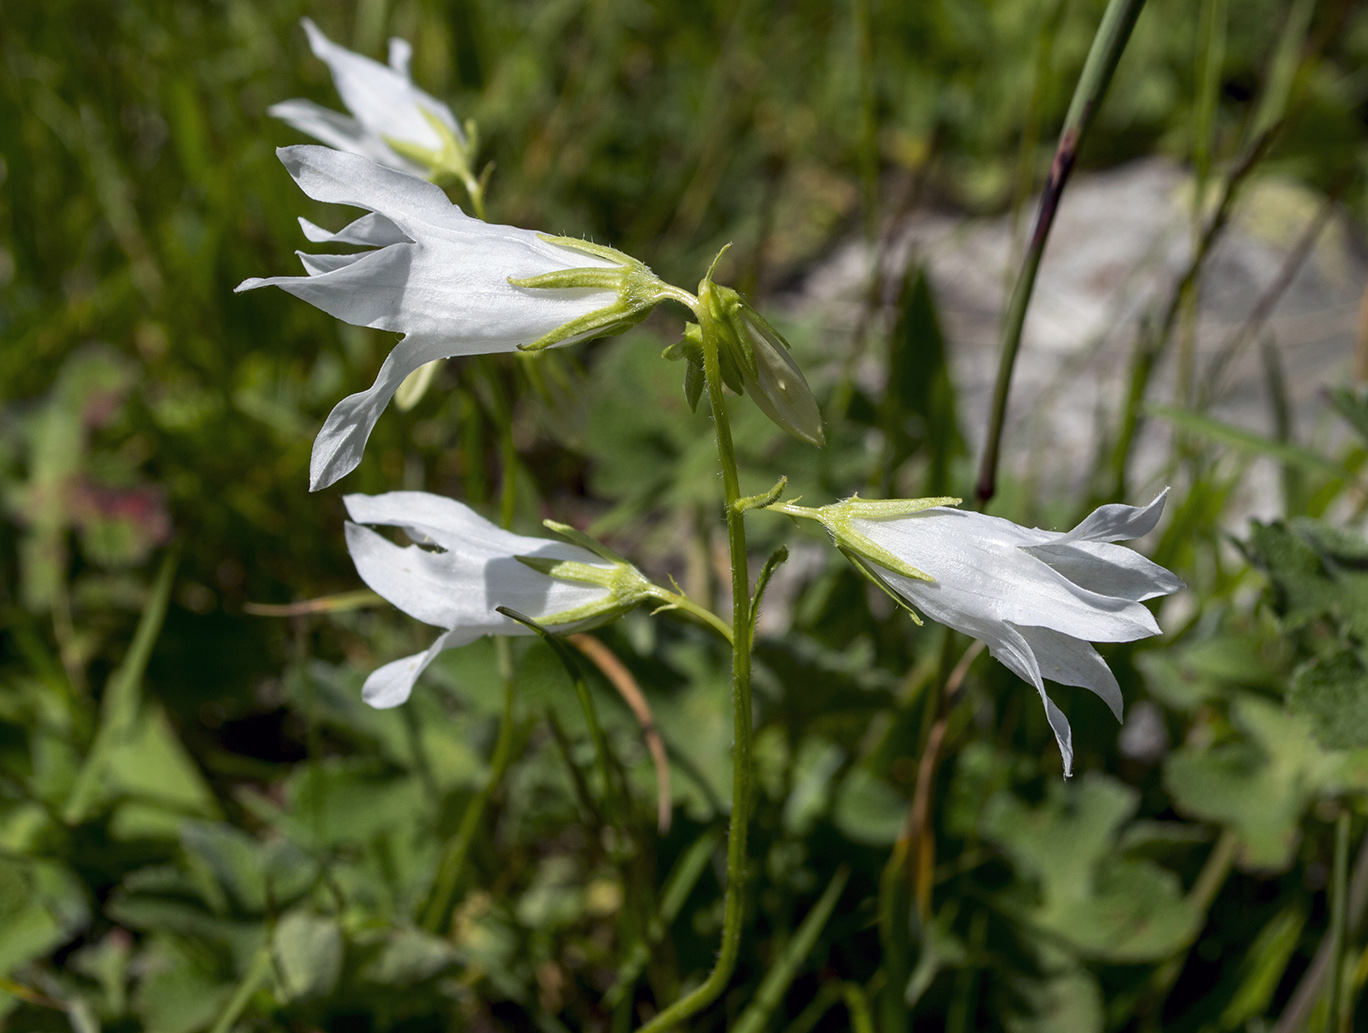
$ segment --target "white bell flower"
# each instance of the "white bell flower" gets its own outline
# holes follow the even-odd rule
[[[641,263],[608,247],[472,219],[450,202],[438,186],[354,155],[311,144],[281,148],[277,155],[303,191],[315,200],[369,209],[369,213],[334,234],[301,219],[304,235],[314,243],[356,245],[370,249],[347,254],[299,254],[307,275],[245,279],[236,291],[276,285],[348,323],[405,334],[381,367],[372,387],[342,400],[331,412],[314,443],[310,472],[311,491],[328,486],[357,466],[376,419],[408,375],[431,361],[452,356],[544,348],[619,332],[639,321],[671,291]]]
[[[432,159],[421,160],[424,154],[441,155],[453,146],[467,159],[470,142],[449,107],[413,84],[410,74],[411,45],[398,37],[389,40],[389,66],[385,65],[331,42],[308,17],[301,19],[313,53],[329,67],[340,98],[351,113],[350,117],[304,99],[291,99],[271,106],[268,113],[327,145],[421,177],[430,177],[434,172]]]
[[[843,552],[866,574],[898,598],[936,621],[984,642],[992,655],[1038,690],[1063,756],[1065,775],[1071,772],[1073,752],[1070,724],[1045,691],[1045,680],[1088,688],[1102,698],[1121,721],[1123,702],[1117,680],[1090,642],[1127,642],[1161,633],[1156,621],[1142,601],[1178,591],[1184,584],[1169,571],[1116,542],[1145,535],[1158,523],[1168,491],[1143,508],[1117,504],[1099,507],[1068,533],[1026,528],[1002,518],[935,504],[958,500],[884,501],[852,499],[800,515],[814,515],[824,523]]]
[[[363,687],[363,700],[378,708],[396,707],[408,699],[415,681],[439,652],[471,643],[484,635],[531,635],[531,629],[495,611],[504,605],[559,632],[589,626],[619,614],[650,593],[650,583],[632,566],[578,545],[519,535],[497,527],[458,501],[424,492],[398,491],[375,496],[353,494],[343,497],[350,518],[345,530],[348,550],[364,583],[409,616],[444,630],[426,651],[386,664],[369,675]],[[363,524],[400,527],[415,544],[399,546]],[[560,576],[550,576],[544,569],[557,569]]]

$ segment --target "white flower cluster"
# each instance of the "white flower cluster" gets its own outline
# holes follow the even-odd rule
[[[315,441],[310,472],[311,489],[325,488],[356,467],[378,417],[409,374],[437,358],[562,345],[625,329],[665,299],[684,300],[700,315],[699,300],[662,282],[637,260],[606,247],[468,217],[434,182],[455,169],[469,186],[474,126],[462,131],[450,109],[412,84],[409,46],[392,39],[388,67],[334,45],[307,18],[303,23],[314,53],[329,66],[349,117],[300,99],[273,106],[271,113],[336,149],[310,145],[281,148],[278,155],[302,191],[316,201],[353,206],[368,212],[336,233],[299,220],[308,241],[359,250],[299,255],[306,274],[247,279],[238,291],[275,285],[348,323],[403,334],[370,387],[337,403]],[[986,642],[992,655],[1038,690],[1069,772],[1074,757],[1070,725],[1046,693],[1045,680],[1090,688],[1121,718],[1122,698],[1116,678],[1090,643],[1129,641],[1160,633],[1144,602],[1182,587],[1174,575],[1116,542],[1154,529],[1166,499],[1162,494],[1146,507],[1102,506],[1067,534],[1024,528],[1006,520],[935,504],[954,500],[886,501],[851,499],[815,510],[776,505],[778,511],[821,519],[837,545],[867,577],[931,619]],[[376,707],[398,705],[435,654],[488,634],[525,634],[528,629],[495,610],[502,604],[561,631],[606,619],[658,591],[628,563],[601,549],[520,536],[494,526],[461,503],[420,492],[395,492],[379,496],[347,495],[347,544],[363,581],[405,613],[444,630],[427,651],[384,665],[367,679],[363,696]],[[734,293],[705,281],[702,313],[719,336],[721,378],[736,391],[748,393],[781,428],[815,445],[824,441],[820,412],[782,337]],[[686,392],[692,406],[699,400],[704,352],[700,325],[691,325],[672,356],[687,358]],[[402,548],[369,527],[400,526],[415,544]]]

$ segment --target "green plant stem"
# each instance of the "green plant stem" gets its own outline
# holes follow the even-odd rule
[[[728,984],[737,962],[742,926],[748,826],[752,776],[751,735],[751,643],[749,580],[743,511],[734,504],[741,498],[736,457],[727,413],[720,368],[718,339],[707,294],[712,283],[703,281],[696,311],[702,333],[705,373],[723,479],[732,576],[733,716],[734,721],[733,800],[727,847],[727,873],[722,940],[715,966],[704,982],[642,1027],[639,1033],[657,1033],[672,1028],[714,1001]]]
[[[660,600],[663,605],[655,611],[674,609],[692,616],[716,632],[730,645],[733,641],[733,629],[723,619],[706,607],[694,601],[682,592],[673,592],[658,586],[653,586],[652,597]]]
[[[1002,346],[989,423],[977,488],[981,504],[993,498],[1011,380],[1036,276],[1063,191],[1074,166],[1081,143],[1091,125],[1145,0],[1109,0],[1072,98],[1038,211],[1035,226],[1009,304],[1002,333]]]

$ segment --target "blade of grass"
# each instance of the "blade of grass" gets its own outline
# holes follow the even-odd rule
[[[1349,472],[1340,464],[1317,453],[1288,442],[1278,441],[1217,420],[1203,414],[1169,405],[1152,405],[1144,407],[1147,414],[1166,420],[1183,431],[1243,450],[1271,457],[1285,464],[1316,470],[1338,477],[1345,477]]]
[[[649,960],[651,946],[661,941],[681,910],[718,846],[720,838],[716,831],[710,830],[698,838],[678,860],[667,878],[657,913],[648,926],[646,940],[636,944],[619,970],[614,982],[603,998],[604,1007],[616,1008],[640,976]]]
[[[733,1028],[734,1033],[760,1033],[810,953],[837,902],[850,874],[849,867],[843,865],[836,873],[818,902],[804,918],[796,933],[786,946],[779,959],[766,975],[754,997]]]
[[[131,644],[122,663],[111,675],[101,702],[101,722],[89,752],[76,778],[62,815],[67,824],[77,824],[84,818],[97,792],[109,752],[133,728],[140,710],[142,680],[154,646],[163,624],[173,582],[177,559],[174,551],[164,559],[143,610]]]
[[[1036,276],[1063,191],[1073,169],[1081,145],[1110,84],[1114,72],[1145,0],[1109,0],[1086,60],[1067,114],[1046,185],[1041,197],[1035,225],[1007,310],[1002,336],[1002,348],[977,488],[980,506],[986,505],[995,494],[996,478],[1010,386]]]

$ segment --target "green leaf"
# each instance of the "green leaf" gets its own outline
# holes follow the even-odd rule
[[[344,950],[343,936],[336,919],[299,909],[286,914],[274,928],[271,945],[279,992],[282,999],[289,1002],[305,1001],[325,997],[332,993],[340,977]]]
[[[402,987],[419,983],[438,974],[456,961],[457,953],[448,941],[416,927],[400,926],[390,930],[378,953],[361,968],[360,976],[367,981],[385,986]]]
[[[1368,746],[1368,673],[1356,653],[1350,650],[1343,650],[1328,659],[1314,661],[1296,671],[1287,699],[1288,707],[1292,713],[1306,716],[1312,723],[1317,740],[1327,749],[1344,749]]]
[[[133,994],[133,1009],[149,1033],[189,1033],[206,1028],[218,1017],[233,991],[233,984],[220,973],[202,964],[188,949],[180,947],[170,937],[156,936],[139,959],[144,973]]]
[[[965,450],[958,426],[955,393],[946,359],[946,346],[936,301],[923,265],[909,267],[898,301],[898,322],[889,338],[888,383],[877,417],[885,438],[883,482],[890,485],[898,468],[919,449],[924,451],[928,464],[923,490],[927,495],[943,494],[949,487],[950,463]]]
[[[59,862],[0,857],[0,956],[0,974],[9,975],[23,965],[45,955],[68,941],[90,921],[89,905],[83,885],[75,875]]]
[[[1332,406],[1345,418],[1364,440],[1368,443],[1368,393],[1343,387],[1329,389],[1327,396]]]
[[[838,828],[853,841],[872,846],[888,846],[895,842],[903,827],[909,802],[885,782],[860,765],[852,769],[842,783],[834,804],[833,819]]]
[[[1241,696],[1230,705],[1230,720],[1241,737],[1214,745],[1184,747],[1170,756],[1165,764],[1164,783],[1178,811],[1188,817],[1215,822],[1232,829],[1240,837],[1242,862],[1251,868],[1282,871],[1291,863],[1300,833],[1300,820],[1308,803],[1319,796],[1368,787],[1368,753],[1326,752],[1316,743],[1309,720],[1256,696]]]
[[[1009,1033],[1059,1033],[1066,1030],[1070,1033],[1100,1033],[1104,1027],[1104,1011],[1102,994],[1095,979],[1082,966],[1062,965],[1035,979],[1020,977],[1012,979],[1009,984],[1015,1006],[1004,1015],[1004,1025]]]
[[[984,833],[1002,846],[1019,871],[1040,883],[1039,901],[1025,915],[1031,923],[1047,929],[1085,955],[1122,963],[1150,961],[1166,957],[1189,941],[1199,928],[1201,916],[1185,901],[1177,876],[1150,861],[1117,856],[1118,833],[1138,807],[1138,793],[1108,777],[1088,774],[1075,786],[1053,785],[1044,804],[1033,808],[1005,791],[992,797],[984,814]]]
[[[1241,967],[1241,982],[1218,1020],[1222,1030],[1239,1030],[1251,1020],[1265,1013],[1297,947],[1306,918],[1305,908],[1299,903],[1284,908],[1268,923],[1251,944]]]

